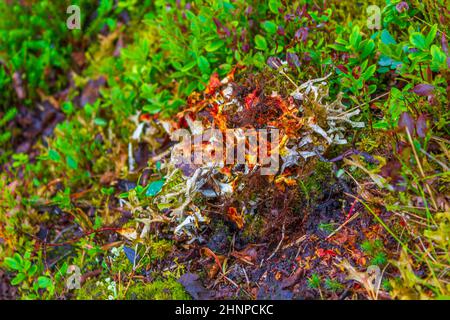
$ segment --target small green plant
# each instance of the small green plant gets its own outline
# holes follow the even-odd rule
[[[336,71],[339,76],[339,81],[344,91],[352,94],[357,97],[361,91],[368,95],[372,94],[376,91],[377,87],[375,84],[368,85],[367,83],[372,79],[376,71],[376,64],[370,64],[368,58],[370,58],[376,46],[374,40],[370,38],[366,39],[363,39],[360,28],[357,26],[353,26],[347,40],[344,35],[346,29],[340,28],[340,33],[341,33],[335,41],[336,43],[329,46],[330,48],[350,54],[348,61],[343,61],[343,64],[338,65]]]
[[[313,289],[319,289],[321,284],[321,280],[318,274],[314,273],[310,276],[312,277],[309,277],[307,282],[309,287]]]
[[[319,223],[318,228],[320,230],[327,233],[330,233],[334,231],[335,227],[333,223]]]
[[[32,252],[28,251],[22,256],[16,252],[12,257],[6,257],[4,260],[5,267],[12,271],[17,272],[16,276],[11,281],[12,285],[20,287],[20,290],[25,298],[32,299],[38,299],[41,290],[47,291],[49,298],[53,295],[55,288],[52,278],[47,275],[42,275],[43,271],[41,266],[32,262],[31,253]]]
[[[378,239],[377,239],[373,241],[365,241],[361,244],[361,248],[365,254],[369,256],[370,258],[370,264],[375,265],[384,266],[387,262],[387,258],[382,240]]]
[[[326,280],[325,278],[325,288],[333,292],[339,291],[343,289],[343,285],[336,280],[330,279],[331,278],[327,278]]]

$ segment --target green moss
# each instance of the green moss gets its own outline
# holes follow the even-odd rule
[[[140,270],[144,269],[158,261],[160,261],[167,257],[170,252],[172,252],[173,246],[173,242],[165,239],[154,239],[153,237],[144,245],[139,245],[137,249],[137,256],[140,258],[136,260],[136,269]],[[119,272],[128,274],[128,273],[132,272],[133,266],[132,262],[128,259],[122,247],[114,249],[115,251],[110,254],[112,260],[111,265],[111,270],[113,274],[118,274]],[[135,250],[134,246],[132,249]]]
[[[133,268],[132,264],[128,259],[125,254],[122,247],[120,247],[118,255],[114,257],[112,262],[111,263],[111,270],[113,274],[118,274],[119,272],[127,274],[131,272]]]
[[[172,253],[173,246],[173,242],[165,239],[155,240],[157,239],[153,240],[149,243],[150,251],[150,261],[161,260],[165,258],[171,251]]]
[[[108,299],[108,294],[107,287],[101,282],[97,279],[88,279],[81,287],[80,289],[75,290],[75,299],[80,300],[104,300]]]
[[[130,287],[126,295],[126,299],[135,300],[189,300],[190,296],[186,293],[182,285],[174,279],[167,279],[165,280],[159,279],[149,283],[138,283]]]
[[[305,180],[299,179],[298,181],[303,193],[308,201],[315,200],[321,193],[324,184],[330,185],[333,182],[334,178],[332,171],[332,164],[327,162],[317,161],[314,167],[314,171]]]
[[[242,236],[252,242],[261,237],[264,229],[264,220],[262,216],[258,215],[246,215],[245,220],[245,224]]]

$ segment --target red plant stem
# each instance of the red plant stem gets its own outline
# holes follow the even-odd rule
[[[351,206],[346,218],[346,221],[349,220],[353,213],[355,206],[359,199],[358,198],[357,196],[352,204],[352,206]]]

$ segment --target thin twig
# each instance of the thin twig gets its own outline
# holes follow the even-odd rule
[[[266,261],[270,260],[277,252],[279,249],[280,248],[285,236],[285,223],[283,223],[282,229],[282,233],[280,241],[277,246],[276,248],[268,258]]]
[[[327,236],[325,240],[327,240],[337,233],[338,232],[346,225],[350,222],[356,219],[360,214],[358,211],[357,213],[356,213],[348,219],[335,230],[329,235]]]

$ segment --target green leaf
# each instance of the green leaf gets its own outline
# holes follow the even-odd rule
[[[370,77],[372,77],[376,70],[376,65],[370,65],[372,66],[368,67],[366,71],[362,74],[362,78],[367,81]]]
[[[13,255],[13,258],[21,265],[23,265],[23,259],[20,254],[16,253]]]
[[[256,49],[263,50],[267,50],[267,44],[266,40],[263,36],[259,35],[256,35],[255,38]]]
[[[164,184],[164,179],[160,179],[162,180],[155,181],[151,183],[150,184],[146,192],[146,196],[155,196],[162,188]]]
[[[232,67],[230,64],[223,64],[218,68],[221,70],[221,74],[225,74],[231,71]]]
[[[265,21],[261,24],[263,28],[263,29],[270,34],[274,34],[277,30],[277,25],[272,21]]]
[[[105,119],[101,118],[95,118],[94,120],[94,124],[98,125],[99,126],[105,126],[107,125],[107,121]]]
[[[376,122],[373,124],[373,128],[376,129],[386,129],[386,130],[390,128],[389,123],[387,123],[387,122],[383,120],[383,121]]]
[[[366,69],[368,64],[368,60],[363,61],[360,65],[361,71],[362,72],[364,72]]]
[[[359,44],[360,43],[362,38],[360,34],[360,30],[358,26],[354,26],[351,34],[349,40],[350,45],[355,49],[357,49]]]
[[[51,279],[45,276],[40,276],[39,278],[38,276],[37,283],[39,288],[48,288],[52,283]]]
[[[210,72],[210,65],[206,57],[202,56],[200,56],[197,60],[197,64],[199,68],[203,75],[204,74],[209,74]]]
[[[24,257],[23,255],[24,260],[29,260],[31,257],[31,251],[27,250],[24,255]]]
[[[279,8],[283,7],[281,1],[277,0],[269,0],[269,8],[271,12],[275,14],[279,14]]]
[[[340,37],[339,37],[334,41],[338,44],[343,46],[347,46],[349,44],[348,41]]]
[[[50,149],[48,155],[51,160],[58,162],[60,159],[61,158],[59,154],[56,150],[52,149]]]
[[[154,104],[150,105],[145,105],[143,108],[144,111],[151,114],[155,114],[160,112],[161,111],[161,107]]]
[[[4,264],[9,268],[15,270],[21,270],[22,268],[21,264],[17,260],[10,257],[6,257],[4,261]]]
[[[434,40],[436,36],[437,30],[437,26],[436,24],[432,26],[429,32],[426,37],[426,46],[429,47],[432,43]]]
[[[21,283],[26,277],[27,276],[23,273],[18,273],[11,281],[11,285],[15,286]]]
[[[212,52],[216,51],[224,45],[224,41],[220,40],[216,40],[212,42],[211,42],[205,46],[205,50],[208,52]]]
[[[436,61],[436,62],[443,63],[446,61],[446,56],[444,52],[437,46],[436,45],[432,45],[430,50],[432,57],[432,59]]]
[[[366,58],[372,53],[375,48],[375,44],[373,40],[372,39],[368,39],[370,40],[364,45],[363,50],[361,54],[361,59],[365,59]]]
[[[57,272],[55,276],[56,280],[57,280],[56,282],[66,275],[68,269],[68,265],[67,262],[64,262],[63,264]]]
[[[70,156],[67,156],[66,162],[67,160],[67,164],[71,169],[75,169],[74,170],[78,168],[78,164],[76,160]]]
[[[239,51],[236,50],[234,54],[234,57],[236,61],[241,61],[241,56],[239,52]]]
[[[327,46],[330,47],[330,48],[338,51],[342,51],[344,52],[348,51],[346,47],[342,45],[338,44],[332,44]]]
[[[193,12],[189,10],[185,10],[186,18],[187,16],[188,20],[195,20],[197,18],[195,14]]]
[[[426,50],[427,47],[425,38],[421,33],[417,32],[413,32],[410,36],[410,41],[413,46],[418,49],[422,50]]]
[[[432,45],[430,51],[432,58],[432,62],[431,67],[432,71],[439,71],[439,69],[447,67],[446,66],[447,55],[438,47],[436,45]]]
[[[38,266],[36,265],[32,265],[28,271],[28,275],[31,276],[32,276],[37,272],[38,268]]]
[[[61,108],[64,113],[68,114],[72,114],[74,111],[74,107],[72,103],[73,102],[68,101],[67,103],[67,101],[63,103]]]
[[[24,271],[28,271],[30,269],[31,265],[31,261],[27,260],[25,260],[23,264],[23,269]]]
[[[184,73],[190,70],[191,69],[197,64],[195,60],[192,61],[188,63],[184,66],[180,68],[180,72],[181,71]]]
[[[396,44],[396,42],[394,38],[391,35],[388,30],[384,29],[383,30],[381,33],[381,39],[382,43],[386,44],[387,45],[392,44]]]

